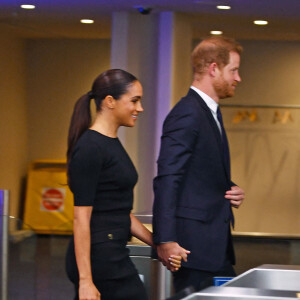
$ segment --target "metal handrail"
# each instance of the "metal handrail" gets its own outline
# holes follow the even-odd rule
[[[275,109],[273,108],[282,109],[300,109],[300,105],[273,105],[255,104],[220,104],[220,106],[226,108],[226,107],[235,108],[266,108]]]
[[[0,216],[2,216],[2,221],[0,224],[0,235],[2,242],[2,255],[1,259],[2,261],[1,276],[2,280],[1,284],[2,288],[1,293],[1,299],[3,300],[7,300],[8,290],[8,254],[9,256],[8,247],[8,227],[9,205],[9,191],[7,190],[0,190]]]
[[[296,234],[280,233],[275,233],[257,232],[241,232],[233,231],[232,234],[236,237],[240,237],[259,238],[265,238],[276,239],[295,240],[299,240],[300,238],[300,234]]]

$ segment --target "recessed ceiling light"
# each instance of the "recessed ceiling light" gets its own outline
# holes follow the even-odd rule
[[[88,19],[81,19],[80,22],[86,24],[93,24],[94,22],[94,20]]]
[[[22,7],[20,8],[27,9],[35,9],[35,5],[25,4],[24,4],[20,6]]]
[[[268,23],[268,21],[264,20],[256,20],[255,19],[254,24],[259,25],[267,25]]]
[[[227,5],[219,5],[218,4],[217,9],[223,10],[227,10],[231,9],[231,7]]]
[[[209,32],[211,33],[209,34],[216,35],[221,35],[224,33],[222,31],[214,30]]]

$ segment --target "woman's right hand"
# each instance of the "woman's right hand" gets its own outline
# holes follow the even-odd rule
[[[171,255],[168,260],[170,261],[170,265],[169,270],[173,272],[178,271],[181,266],[181,262],[182,258],[181,256]]]
[[[91,280],[87,279],[81,279],[79,282],[79,300],[101,300],[101,295],[97,288],[96,288],[94,284]]]

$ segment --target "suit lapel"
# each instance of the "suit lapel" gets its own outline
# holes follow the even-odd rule
[[[229,181],[230,182],[231,181],[230,176],[230,172],[227,168],[225,164],[223,152],[223,148],[222,143],[220,132],[215,120],[210,110],[210,109],[205,102],[200,96],[198,93],[197,93],[192,89],[190,89],[188,94],[189,94],[192,96],[196,97],[201,107],[206,113],[209,123],[211,126],[219,148],[219,152],[221,160],[222,160],[224,169],[226,174]]]
[[[205,102],[200,96],[199,94],[194,91],[195,90],[190,89],[189,92],[190,95],[197,98],[198,102],[203,110],[204,110],[208,119],[209,123],[212,128],[220,150],[220,154],[223,158],[222,149],[222,144],[220,132],[215,120],[209,108]]]

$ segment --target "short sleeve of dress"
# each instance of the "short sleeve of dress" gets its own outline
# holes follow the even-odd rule
[[[97,189],[99,175],[101,171],[104,159],[103,154],[97,145],[92,143],[82,144],[75,148],[70,164],[69,168],[69,172],[70,186],[74,196],[74,206],[93,206]]]

